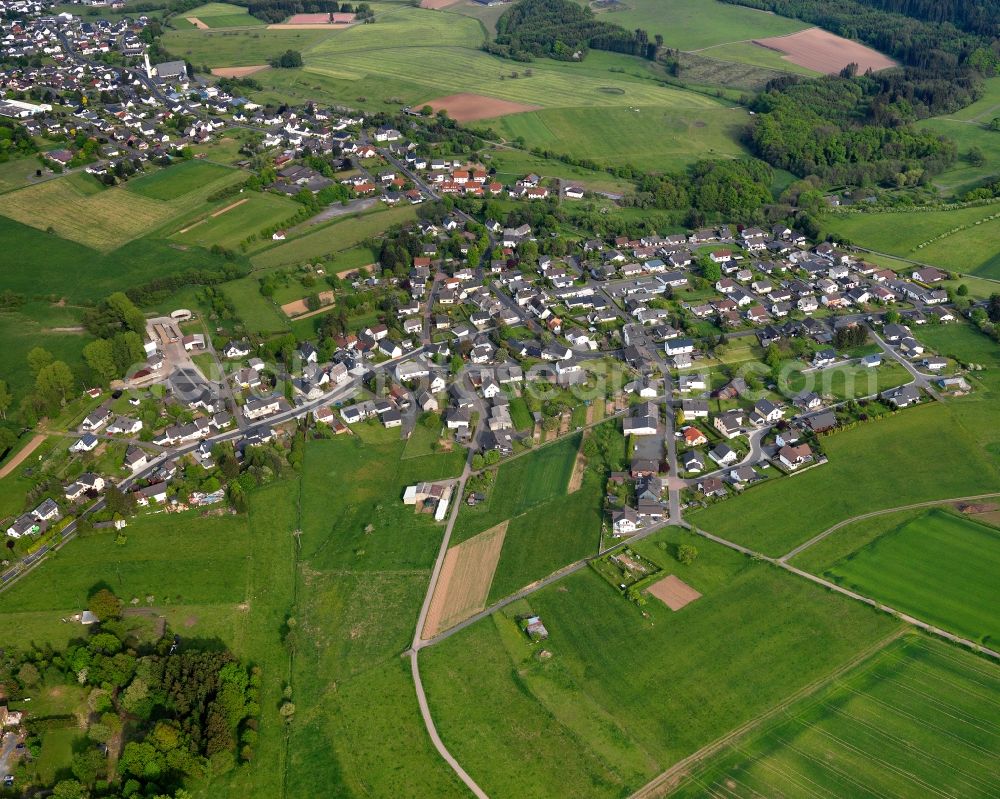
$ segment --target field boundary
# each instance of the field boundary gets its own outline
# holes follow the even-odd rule
[[[833,671],[802,687],[768,710],[733,730],[673,765],[630,796],[629,799],[659,799],[678,786],[682,778],[687,776],[691,767],[700,763],[752,732],[799,701],[805,699],[826,687],[842,676],[878,654],[909,631],[902,625],[887,636],[868,647]]]
[[[37,433],[29,442],[6,463],[0,469],[0,479],[4,478],[14,471],[19,466],[46,440],[47,436],[41,433]]]
[[[810,539],[777,559],[778,564],[786,562],[843,527],[872,517],[928,507],[933,507],[953,503],[1000,497],[1000,492],[992,492],[984,494],[937,500],[933,500],[864,513],[847,519],[838,523]]]

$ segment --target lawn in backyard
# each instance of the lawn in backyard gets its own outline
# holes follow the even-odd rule
[[[727,549],[671,528],[638,545],[639,551],[703,595],[677,613],[650,596],[645,607],[637,608],[590,568],[574,574],[420,652],[422,675],[438,730],[449,749],[491,797],[623,797],[672,764],[830,672],[899,627],[894,620]],[[515,615],[538,613],[550,634],[547,640],[533,646],[515,624]],[[679,543],[695,543],[700,553],[693,564],[684,568],[673,557]],[[794,606],[794,614],[773,611]]]
[[[996,408],[995,399],[970,415],[961,401],[923,404],[882,420],[835,433],[821,441],[830,462],[788,480],[769,481],[738,496],[686,515],[687,520],[701,528],[771,556],[779,556],[838,522],[869,511],[891,508],[922,501],[972,495],[995,490],[1000,478],[1000,452],[992,453],[980,427]]]
[[[821,572],[826,578],[949,631],[993,647],[1000,638],[1000,590],[1000,530],[944,510],[930,510],[899,526],[833,563]]]
[[[672,797],[683,799],[708,796],[747,797],[774,796],[941,796],[990,797],[1000,792],[1000,783],[993,756],[1000,744],[1000,730],[995,723],[995,708],[1000,702],[1000,678],[995,665],[936,640],[911,635],[894,642],[832,686],[796,704],[762,730],[739,739],[690,773]]]

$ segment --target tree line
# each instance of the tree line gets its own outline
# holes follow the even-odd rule
[[[558,60],[582,60],[590,49],[618,52],[654,60],[662,43],[662,36],[655,36],[652,42],[647,32],[641,29],[630,31],[618,25],[596,19],[589,8],[567,0],[523,0],[504,12],[496,24],[497,35],[494,41],[485,43],[484,49],[493,54],[522,61],[530,61],[537,57],[546,57]]]
[[[334,0],[250,0],[247,4],[249,14],[269,23],[280,23],[292,15],[304,13],[358,13],[361,17],[368,8],[366,4],[339,3]]]

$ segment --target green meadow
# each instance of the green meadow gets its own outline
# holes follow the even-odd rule
[[[1000,564],[1000,530],[942,510],[934,510],[923,514],[882,535],[860,549],[833,563],[822,572],[825,577],[949,631],[992,646],[1000,637],[1000,585],[996,578]]]
[[[842,431],[823,439],[823,446],[830,462],[787,480],[769,481],[738,496],[686,515],[693,525],[771,556],[780,556],[839,521],[874,510],[888,509],[916,502],[972,495],[996,490],[1000,476],[1000,450],[993,451],[992,431],[984,442],[983,427],[997,408],[996,397],[971,408],[960,401],[927,404],[907,409],[885,419]]]
[[[822,224],[824,232],[847,240],[854,244],[888,254],[917,260],[949,270],[1000,279],[1000,255],[996,251],[995,243],[1000,237],[1000,206],[987,204],[959,209],[892,213],[841,213],[823,215]]]
[[[740,739],[690,773],[671,797],[849,796],[856,797],[903,796],[944,796],[987,797],[996,795],[1000,785],[993,756],[1000,741],[1000,733],[995,723],[995,709],[1000,701],[1000,678],[994,665],[932,639],[909,636],[893,643],[828,689],[793,706],[762,731]]]
[[[636,546],[640,553],[674,573],[703,595],[676,613],[651,596],[641,609],[630,603],[593,570],[585,569],[457,633],[421,653],[422,676],[439,733],[449,749],[491,797],[624,797],[663,770],[731,729],[764,712],[792,692],[824,676],[899,627],[894,620],[734,552],[672,528]],[[549,639],[533,646],[515,624],[515,615],[538,613],[549,632]],[[677,544],[695,542],[700,554],[693,564],[684,568],[672,557]],[[774,609],[795,607],[795,614],[775,613]]]

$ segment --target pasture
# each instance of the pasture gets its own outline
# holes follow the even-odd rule
[[[215,244],[235,251],[248,236],[292,217],[301,207],[288,197],[267,193],[248,193],[229,199],[228,204],[196,222],[189,223],[170,238],[208,248]],[[271,241],[269,237],[263,241]]]
[[[825,234],[830,233],[854,244],[888,254],[917,260],[950,270],[1000,279],[1000,258],[994,245],[1000,237],[1000,207],[994,204],[939,211],[916,211],[886,214],[870,213],[825,214],[821,223]]]
[[[325,30],[275,30],[262,28],[245,30],[166,30],[161,40],[169,52],[190,61],[198,66],[218,67],[253,66],[264,64],[289,49],[304,51],[331,35],[337,35],[337,31]]]
[[[992,646],[1000,637],[1000,585],[996,578],[1000,565],[1000,530],[943,510],[931,510],[882,535],[823,570],[823,575],[829,579],[949,631]]]
[[[103,252],[0,216],[0,238],[4,241],[7,263],[0,273],[0,290],[9,289],[32,298],[64,297],[73,302],[93,301],[126,287],[143,284],[152,279],[194,268],[220,269],[225,262],[222,256],[196,249],[185,249],[156,238],[140,238],[109,252]]]
[[[0,214],[22,223],[103,252],[113,250],[163,224],[173,215],[171,206],[116,187],[93,194],[79,188],[67,177],[38,184],[0,195]]]
[[[594,9],[598,19],[620,25],[630,30],[640,27],[646,30],[651,38],[656,34],[663,35],[666,47],[691,51],[763,37],[789,34],[809,27],[806,23],[753,9],[709,0],[624,0],[604,10]]]
[[[528,453],[510,462],[499,465],[495,483],[486,502],[473,507],[463,506],[456,523],[453,541],[458,543],[480,532],[521,514],[533,507],[565,494],[568,481],[572,472],[580,442],[580,435],[572,435]]]
[[[983,407],[972,406],[976,415],[966,417],[963,402],[933,403],[911,408],[883,420],[839,432],[821,440],[830,462],[786,481],[768,481],[742,495],[689,514],[687,518],[698,527],[771,556],[780,556],[837,522],[874,510],[887,509],[921,501],[972,495],[996,490],[1000,475],[1000,451],[994,453],[982,434],[991,410],[995,414],[996,402],[986,405],[980,400]]]
[[[184,19],[193,18],[197,19],[209,28],[245,27],[250,26],[264,26],[264,22],[248,13],[247,7],[228,3],[211,2],[184,12],[178,15]]]
[[[199,160],[190,160],[151,172],[132,179],[126,185],[126,190],[147,198],[164,201],[174,200],[221,178],[234,174],[233,170],[218,164]]]
[[[557,108],[512,115],[484,121],[483,125],[493,128],[506,139],[523,138],[527,147],[539,147],[613,166],[628,164],[655,171],[679,170],[700,158],[739,157],[747,153],[739,143],[739,135],[748,118],[743,109],[723,107],[692,109],[650,106],[615,108]]]
[[[681,567],[671,555],[678,544],[692,541],[688,533],[669,528],[636,548],[703,595],[696,602],[676,613],[654,599],[639,609],[587,568],[453,635],[421,653],[422,675],[438,730],[449,749],[491,797],[601,797],[626,795],[672,764],[736,726],[754,718],[796,690],[824,676],[899,627],[893,620],[710,542],[698,541],[699,556],[691,566]],[[533,646],[515,624],[514,615],[537,612],[549,631],[549,640]],[[774,608],[795,607],[795,614],[773,613]]]
[[[264,296],[260,292],[260,285],[257,278],[252,275],[223,283],[222,289],[227,298],[232,302],[238,316],[250,331],[262,335],[288,331],[288,319],[272,299]]]
[[[342,217],[333,222],[259,252],[250,259],[255,268],[263,268],[301,263],[350,250],[365,240],[378,235],[392,226],[416,219],[416,207],[411,205],[394,208],[383,208],[353,216]]]
[[[832,686],[794,706],[763,730],[739,740],[696,770],[670,796],[682,798],[723,795],[733,797],[786,796],[945,796],[986,797],[996,795],[1000,786],[993,755],[1000,744],[1000,733],[995,723],[995,709],[1000,699],[1000,681],[995,665],[933,639],[909,636],[894,642]]]

